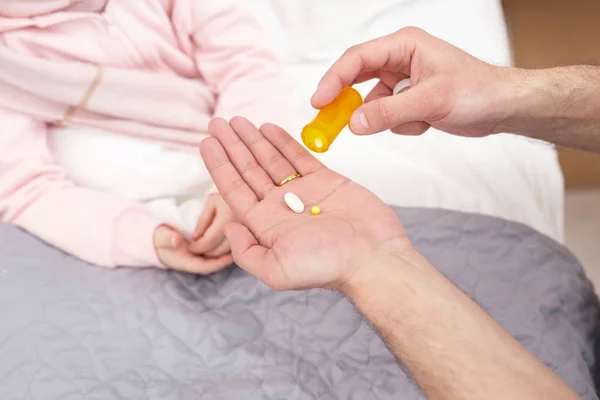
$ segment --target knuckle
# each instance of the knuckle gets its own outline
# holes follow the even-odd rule
[[[375,115],[376,121],[383,125],[389,125],[394,119],[395,113],[393,109],[388,103],[381,101],[377,101],[374,103],[375,107]]]
[[[251,183],[251,184],[254,183],[262,181],[264,172],[263,169],[257,166],[255,166],[242,170],[241,174],[244,180]]]
[[[422,107],[429,111],[426,116],[428,120],[437,120],[442,118],[447,115],[450,110],[452,102],[448,100],[450,99],[449,92],[446,88],[440,87],[432,90],[429,96],[423,98],[422,101],[423,102]]]
[[[219,238],[215,236],[212,236],[206,243],[206,248],[213,249],[219,244]]]
[[[360,45],[353,45],[346,50],[343,55],[346,56],[351,56],[349,57],[355,56],[355,55],[360,53]]]
[[[224,192],[225,196],[229,195],[239,189],[245,185],[245,181],[240,177],[231,182],[229,186]]]
[[[414,26],[409,26],[401,29],[397,32],[404,34],[412,36],[420,36],[424,34],[425,32],[424,30],[418,27]]]
[[[267,158],[266,163],[267,166],[270,167],[282,161],[283,159],[283,157],[281,153],[277,151],[276,151]]]
[[[244,118],[240,116],[238,116],[236,115],[231,118],[229,122],[229,125],[235,124],[239,124],[241,121],[243,124]]]
[[[259,168],[259,166],[257,162],[253,159],[251,159],[244,162],[242,163],[241,167],[242,171],[255,170],[253,169]]]

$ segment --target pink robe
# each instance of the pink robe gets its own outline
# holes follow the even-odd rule
[[[289,114],[285,105],[291,98],[281,64],[268,45],[269,41],[256,21],[238,7],[235,0],[0,0],[0,216],[3,221],[19,226],[58,248],[92,263],[105,266],[159,266],[152,242],[153,231],[161,221],[152,217],[145,205],[116,195],[75,185],[53,158],[47,144],[48,125],[57,124],[88,126],[165,143],[170,146],[196,147],[206,136],[207,125],[212,117],[242,115],[257,123],[272,122],[285,124]]]

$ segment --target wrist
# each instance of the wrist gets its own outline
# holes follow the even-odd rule
[[[547,75],[541,70],[530,70],[514,68],[505,68],[503,75],[503,81],[504,83],[500,92],[500,101],[506,105],[506,113],[499,127],[502,132],[524,134],[529,131],[531,125],[536,121],[546,118],[554,113],[551,109],[552,102],[551,98],[555,96],[551,91]]]
[[[346,278],[338,290],[343,293],[356,302],[364,296],[368,296],[368,292],[380,287],[382,282],[387,282],[401,280],[410,275],[413,270],[422,268],[422,262],[424,259],[410,243],[396,243],[391,245],[380,248],[362,258],[361,266],[356,268],[351,275]]]
[[[152,217],[144,207],[132,207],[124,212],[116,219],[114,227],[114,235],[112,245],[112,254],[115,266],[137,267],[160,266],[160,262],[157,257],[154,247],[154,233],[160,222]]]
[[[536,83],[536,78],[532,76],[535,71],[509,67],[496,67],[495,70],[497,78],[496,83],[490,94],[491,103],[490,108],[498,111],[496,117],[496,122],[493,128],[493,133],[521,133],[519,125],[524,119],[523,114],[534,112],[538,107],[537,103]]]

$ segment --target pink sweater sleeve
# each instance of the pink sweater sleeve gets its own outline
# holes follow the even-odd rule
[[[120,266],[160,266],[155,253],[152,240],[154,229],[160,223],[153,219],[143,205],[126,201],[119,197],[79,187],[66,178],[64,171],[53,160],[47,146],[46,125],[29,117],[0,109],[0,197],[0,217],[3,221],[19,226],[49,243],[75,256],[91,263],[109,267]]]
[[[284,127],[289,126],[292,115],[292,100],[291,85],[285,73],[284,65],[278,58],[272,48],[270,40],[257,21],[249,14],[243,11],[236,2],[229,0],[201,0],[192,3],[192,37],[194,48],[194,58],[201,74],[218,99],[214,115],[228,119],[236,115],[245,116],[258,126],[267,122],[279,124]]]

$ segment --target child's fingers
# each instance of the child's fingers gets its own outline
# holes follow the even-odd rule
[[[224,232],[214,232],[209,232],[197,241],[193,242],[189,245],[189,249],[193,254],[202,255],[206,255],[211,252],[217,249],[225,239]]]
[[[234,260],[230,254],[215,258],[205,258],[191,254],[185,247],[182,247],[173,254],[172,264],[171,268],[184,272],[207,275],[216,272],[232,264]]]
[[[214,273],[232,264],[233,260],[232,256],[229,254],[216,258],[208,258],[210,259],[196,257],[190,254],[188,259],[184,266],[186,272],[200,274],[204,275]]]
[[[198,240],[202,236],[213,221],[216,215],[216,211],[217,211],[214,197],[217,195],[210,195],[205,204],[201,214],[196,224],[194,232],[192,236],[192,240]]]
[[[190,251],[195,254],[203,255],[217,248],[222,242],[225,238],[223,231],[224,224],[217,222],[218,216],[204,233],[201,238],[197,240],[192,242],[189,246]]]
[[[231,222],[234,218],[231,211],[228,207],[226,203],[219,198],[215,199],[215,207],[216,215],[209,226],[201,237],[197,240],[192,242],[189,246],[191,252],[207,256],[218,250],[219,246],[226,240],[224,232],[224,228],[227,223]]]
[[[181,234],[175,230],[166,225],[161,225],[157,227],[154,233],[154,245],[156,249],[176,249],[182,244],[183,238]]]
[[[219,257],[230,253],[231,251],[230,245],[229,242],[223,234],[223,241],[216,247],[214,249],[203,254],[203,256],[213,258]]]

